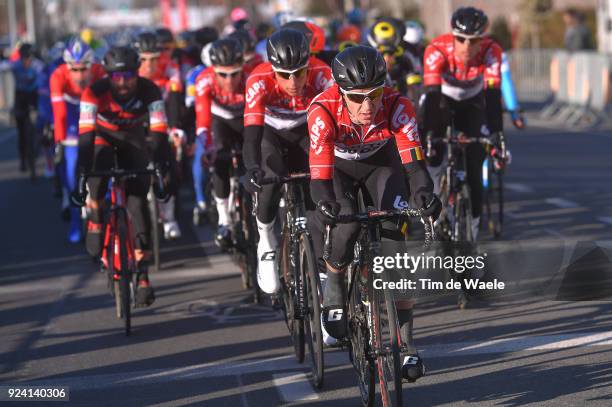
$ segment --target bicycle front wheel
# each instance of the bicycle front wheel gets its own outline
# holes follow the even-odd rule
[[[119,284],[120,288],[120,298],[126,336],[131,335],[131,314],[132,282],[132,274],[128,253],[128,239],[127,216],[126,211],[119,210],[117,213],[117,221],[120,257],[120,263],[121,267]]]
[[[400,351],[401,348],[399,326],[395,304],[391,290],[384,290],[384,294],[379,290],[373,290],[373,302],[372,322],[374,330],[375,346],[377,356],[376,360],[382,405],[386,407],[394,407],[403,405],[402,383]]]
[[[321,316],[320,284],[316,259],[310,238],[307,234],[303,233],[300,238],[300,258],[301,272],[304,283],[305,296],[306,300],[305,308],[306,308],[304,323],[305,327],[305,336],[308,340],[307,344],[311,362],[312,381],[316,388],[321,388],[323,383],[324,371],[323,341],[322,337]]]
[[[286,227],[283,231],[281,239],[281,251],[279,260],[281,281],[281,285],[283,304],[283,311],[288,329],[291,337],[295,355],[299,363],[303,363],[305,355],[304,320],[296,318],[296,287],[300,282],[301,278],[300,274],[295,271],[300,270],[299,265],[291,262],[290,255],[293,249],[289,231]],[[294,260],[299,262],[299,259]]]

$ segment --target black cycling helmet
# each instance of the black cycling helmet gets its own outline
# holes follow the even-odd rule
[[[210,43],[215,41],[219,38],[219,34],[217,29],[211,26],[204,26],[194,32],[194,40],[196,44],[200,47],[202,47]]]
[[[139,53],[155,53],[160,52],[160,48],[158,40],[155,34],[150,32],[145,32],[138,35],[132,44],[133,48]]]
[[[233,38],[228,38],[214,41],[210,47],[209,54],[210,60],[213,66],[230,66],[244,63],[243,62],[243,50],[241,44]]]
[[[104,68],[107,73],[127,71],[136,72],[140,65],[140,61],[138,53],[132,47],[122,46],[114,46],[105,55],[102,62]]]
[[[299,68],[307,64],[310,53],[308,40],[304,34],[294,29],[281,29],[270,36],[267,42],[267,52],[268,58],[273,67],[280,69],[291,70]]]
[[[237,41],[242,45],[244,53],[251,53],[255,51],[256,44],[256,40],[250,33],[250,32],[244,29],[238,29],[233,32],[226,37],[231,38]]]
[[[20,46],[18,51],[20,58],[27,58],[32,56],[34,52],[33,45],[29,43],[22,43]]]
[[[373,48],[361,45],[357,45],[348,48],[336,55],[332,63],[332,73],[335,81],[341,89],[349,91],[356,89],[364,89],[378,87],[384,84],[387,74],[386,64],[382,55]]]
[[[258,41],[260,41],[264,40],[268,37],[274,32],[274,28],[272,25],[265,22],[260,22],[257,26],[255,30],[255,34]]]
[[[175,39],[172,33],[169,29],[165,28],[159,28],[155,30],[155,34],[157,38],[159,44],[162,45],[170,43],[174,43]]]
[[[472,37],[479,37],[483,36],[487,28],[488,23],[488,19],[484,12],[474,7],[461,7],[454,12],[451,21],[451,27],[454,35],[471,38]]]

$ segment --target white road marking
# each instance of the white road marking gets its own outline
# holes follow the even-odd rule
[[[525,212],[514,214],[514,219],[520,219],[537,218],[547,216],[556,216],[567,215],[589,211],[589,209],[584,207],[579,207],[575,208],[562,208],[549,210]]]
[[[534,192],[532,188],[524,184],[518,183],[507,183],[504,185],[505,189],[515,192],[522,193],[530,193]]]
[[[281,373],[277,374],[273,374],[273,381],[284,402],[291,402],[317,400],[319,397],[314,391],[309,381],[304,373]]]
[[[432,345],[426,346],[422,351],[426,357],[437,357],[460,356],[479,354],[532,351],[547,350],[561,350],[570,348],[583,347],[608,346],[612,345],[612,332],[591,333],[575,333],[537,336],[531,336],[508,338],[486,341],[474,341],[458,343]]]
[[[580,206],[579,204],[573,201],[562,198],[556,197],[552,197],[554,198],[546,198],[545,202],[558,207],[561,208],[576,208]]]

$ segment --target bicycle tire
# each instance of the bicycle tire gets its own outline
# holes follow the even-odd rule
[[[241,187],[242,198],[242,207],[243,231],[246,232],[244,237],[246,246],[245,247],[246,270],[248,277],[249,284],[253,297],[253,301],[256,305],[262,303],[263,299],[263,294],[257,281],[257,268],[258,264],[257,253],[257,246],[258,234],[255,222],[255,218],[252,214],[252,199],[250,194]]]
[[[503,171],[497,171],[495,177],[497,181],[496,187],[497,191],[497,198],[498,214],[498,218],[494,232],[494,236],[497,240],[497,238],[501,237],[503,231],[504,211],[504,199],[503,176]]]
[[[358,271],[356,266],[353,263],[350,268],[349,281],[354,281],[349,286],[348,320],[349,326],[349,357],[358,377],[358,385],[363,406],[366,407],[373,407],[375,400],[375,368],[373,359],[369,357],[370,353],[370,331],[367,326],[368,319],[366,306],[360,293],[365,292],[361,289],[359,276],[355,275]],[[365,303],[369,303],[366,298]]]
[[[161,269],[160,240],[161,242],[160,234],[159,211],[158,203],[151,190],[149,197],[149,201],[151,224],[151,231],[153,258],[153,271],[157,271]]]
[[[399,341],[400,336],[394,299],[390,290],[384,290],[384,294],[381,296],[381,290],[375,290],[371,288],[373,296],[372,324],[374,329],[375,347],[377,351],[376,363],[378,370],[379,385],[382,404],[385,407],[395,407],[403,405],[402,379],[401,368],[400,351],[401,345]]]
[[[33,183],[36,179],[36,154],[35,141],[36,135],[34,126],[31,118],[29,113],[26,116],[25,128],[25,132],[24,136],[26,137],[25,144],[25,152],[26,164],[29,170],[30,174],[30,178]]]
[[[117,210],[117,226],[118,232],[121,270],[120,271],[120,295],[123,314],[125,334],[128,337],[131,333],[131,292],[132,276],[133,274],[131,269],[127,251],[128,244],[127,241],[128,237],[127,218],[127,214],[122,210]]]
[[[296,283],[295,278],[300,275],[295,271],[301,269],[297,263],[294,267],[291,263],[290,257],[291,243],[290,233],[287,228],[284,228],[281,239],[281,254],[279,262],[282,277],[281,282],[283,311],[287,327],[289,331],[296,358],[299,363],[303,363],[305,354],[304,321],[295,318],[295,289]]]
[[[310,236],[304,233],[300,237],[300,261],[302,277],[304,280],[304,286],[306,302],[306,313],[304,321],[305,329],[305,337],[308,338],[307,345],[312,365],[311,364],[312,379],[313,385],[318,389],[322,387],[324,378],[324,366],[323,343],[321,321],[321,312],[320,285],[316,260]]]

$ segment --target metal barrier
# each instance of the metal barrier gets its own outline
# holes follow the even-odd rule
[[[542,119],[551,120],[573,126],[595,126],[604,118],[606,110],[611,100],[610,95],[610,73],[612,65],[612,56],[589,51],[570,53],[561,50],[555,52],[550,64],[550,87],[553,94],[553,101],[541,111],[540,115]]]
[[[521,101],[538,102],[546,101],[551,95],[551,91],[549,84],[551,77],[550,64],[556,50],[544,49],[517,49],[509,50],[507,54],[518,99]]]
[[[11,110],[13,106],[15,89],[14,77],[8,63],[0,64],[0,124],[7,126],[9,125],[11,118]]]

